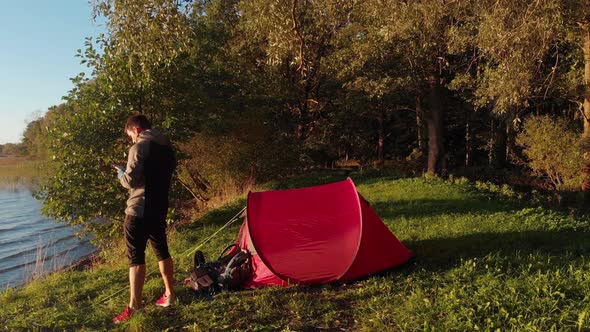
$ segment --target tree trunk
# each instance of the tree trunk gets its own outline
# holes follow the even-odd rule
[[[381,110],[378,120],[378,145],[377,149],[378,153],[378,165],[379,167],[383,166],[384,162],[384,137],[383,133],[384,131],[385,111]]]
[[[499,168],[505,165],[507,160],[506,156],[507,146],[507,136],[506,121],[496,119],[492,119],[490,127],[490,139],[488,142],[488,163],[490,167]]]
[[[507,149],[507,136],[506,121],[499,121],[496,129],[495,136],[496,136],[494,150],[495,157],[494,160],[495,161],[494,166],[498,168],[502,168],[506,165],[507,157],[506,153]]]
[[[429,175],[438,176],[442,175],[444,160],[444,143],[443,124],[444,118],[441,95],[440,88],[440,79],[438,74],[432,74],[429,80],[430,88],[428,97],[429,99],[429,113],[427,118],[428,136],[428,167],[427,171]]]
[[[472,164],[473,153],[472,140],[472,135],[470,125],[470,119],[469,115],[467,115],[465,125],[465,167],[470,167]]]
[[[584,118],[584,125],[583,138],[586,144],[590,139],[590,29],[586,33],[583,46],[584,57],[585,61],[584,78],[584,102],[583,106]],[[583,191],[585,203],[590,203],[590,151],[584,151],[584,161],[585,165],[582,170],[583,176],[582,191]]]
[[[474,134],[477,130],[473,128],[473,121],[475,110],[469,106],[464,109],[465,126],[464,137],[465,142],[464,165],[465,167],[469,167],[473,166],[474,162]]]
[[[421,97],[417,95],[416,100],[416,116],[417,134],[417,138],[418,148],[421,153],[424,153],[426,150],[426,142],[424,133],[423,122],[423,113],[421,101]]]
[[[495,142],[496,138],[495,132],[496,130],[496,123],[495,119],[492,118],[490,121],[490,125],[489,138],[487,143],[488,161],[488,166],[490,166],[494,165],[495,161],[495,156],[494,152],[495,150],[494,148],[496,144]]]
[[[583,106],[584,114],[584,130],[583,134],[584,138],[590,138],[590,30],[586,34],[583,48],[585,61],[584,78],[585,87],[584,92],[584,102]]]
[[[514,121],[517,115],[513,115],[510,120],[506,124],[506,147],[505,151],[506,157],[506,162],[512,162],[514,159],[514,154],[516,143],[516,137],[517,133],[514,127]]]

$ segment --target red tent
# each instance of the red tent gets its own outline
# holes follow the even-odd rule
[[[241,228],[238,238],[238,242],[242,248],[248,249],[252,254],[253,274],[250,280],[245,284],[245,288],[256,288],[271,285],[307,284],[322,284],[337,281],[344,282],[355,279],[405,263],[413,255],[393,234],[358,193],[351,179],[324,185],[297,189],[250,193],[248,197],[247,216]]]

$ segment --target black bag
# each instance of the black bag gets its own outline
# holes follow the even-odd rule
[[[232,244],[224,249],[217,261],[207,263],[201,250],[196,252],[193,258],[193,270],[189,278],[185,279],[185,285],[189,286],[194,290],[201,293],[210,294],[214,294],[224,290],[233,290],[237,289],[251,276],[252,270],[250,253],[246,250],[242,249],[236,244]]]
[[[185,285],[189,286],[194,290],[198,292],[208,293],[212,292],[216,292],[216,279],[213,267],[211,263],[206,263],[203,253],[201,251],[197,251],[194,255],[193,260],[193,270],[191,273],[190,277],[184,280]]]
[[[224,252],[231,247],[232,249],[229,254],[220,259],[222,269],[220,269],[220,274],[218,278],[218,283],[224,290],[234,290],[239,288],[252,274],[251,255],[248,251],[240,248],[236,243],[227,247]]]

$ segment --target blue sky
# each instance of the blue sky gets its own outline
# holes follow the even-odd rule
[[[40,0],[18,1],[0,0],[0,145],[9,142],[15,143],[20,141],[27,122],[39,115],[43,115],[48,107],[62,103],[61,98],[74,86],[69,79],[88,69],[80,63],[80,59],[75,57],[76,49],[84,49],[84,38],[96,36],[105,29],[92,21],[91,8],[87,0]]]

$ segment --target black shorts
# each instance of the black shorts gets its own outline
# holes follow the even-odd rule
[[[171,257],[169,253],[166,236],[166,226],[165,222],[152,220],[148,218],[141,218],[130,215],[126,215],[124,225],[125,240],[127,248],[127,255],[129,262],[129,266],[135,266],[145,264],[145,251],[148,239],[159,261]]]

